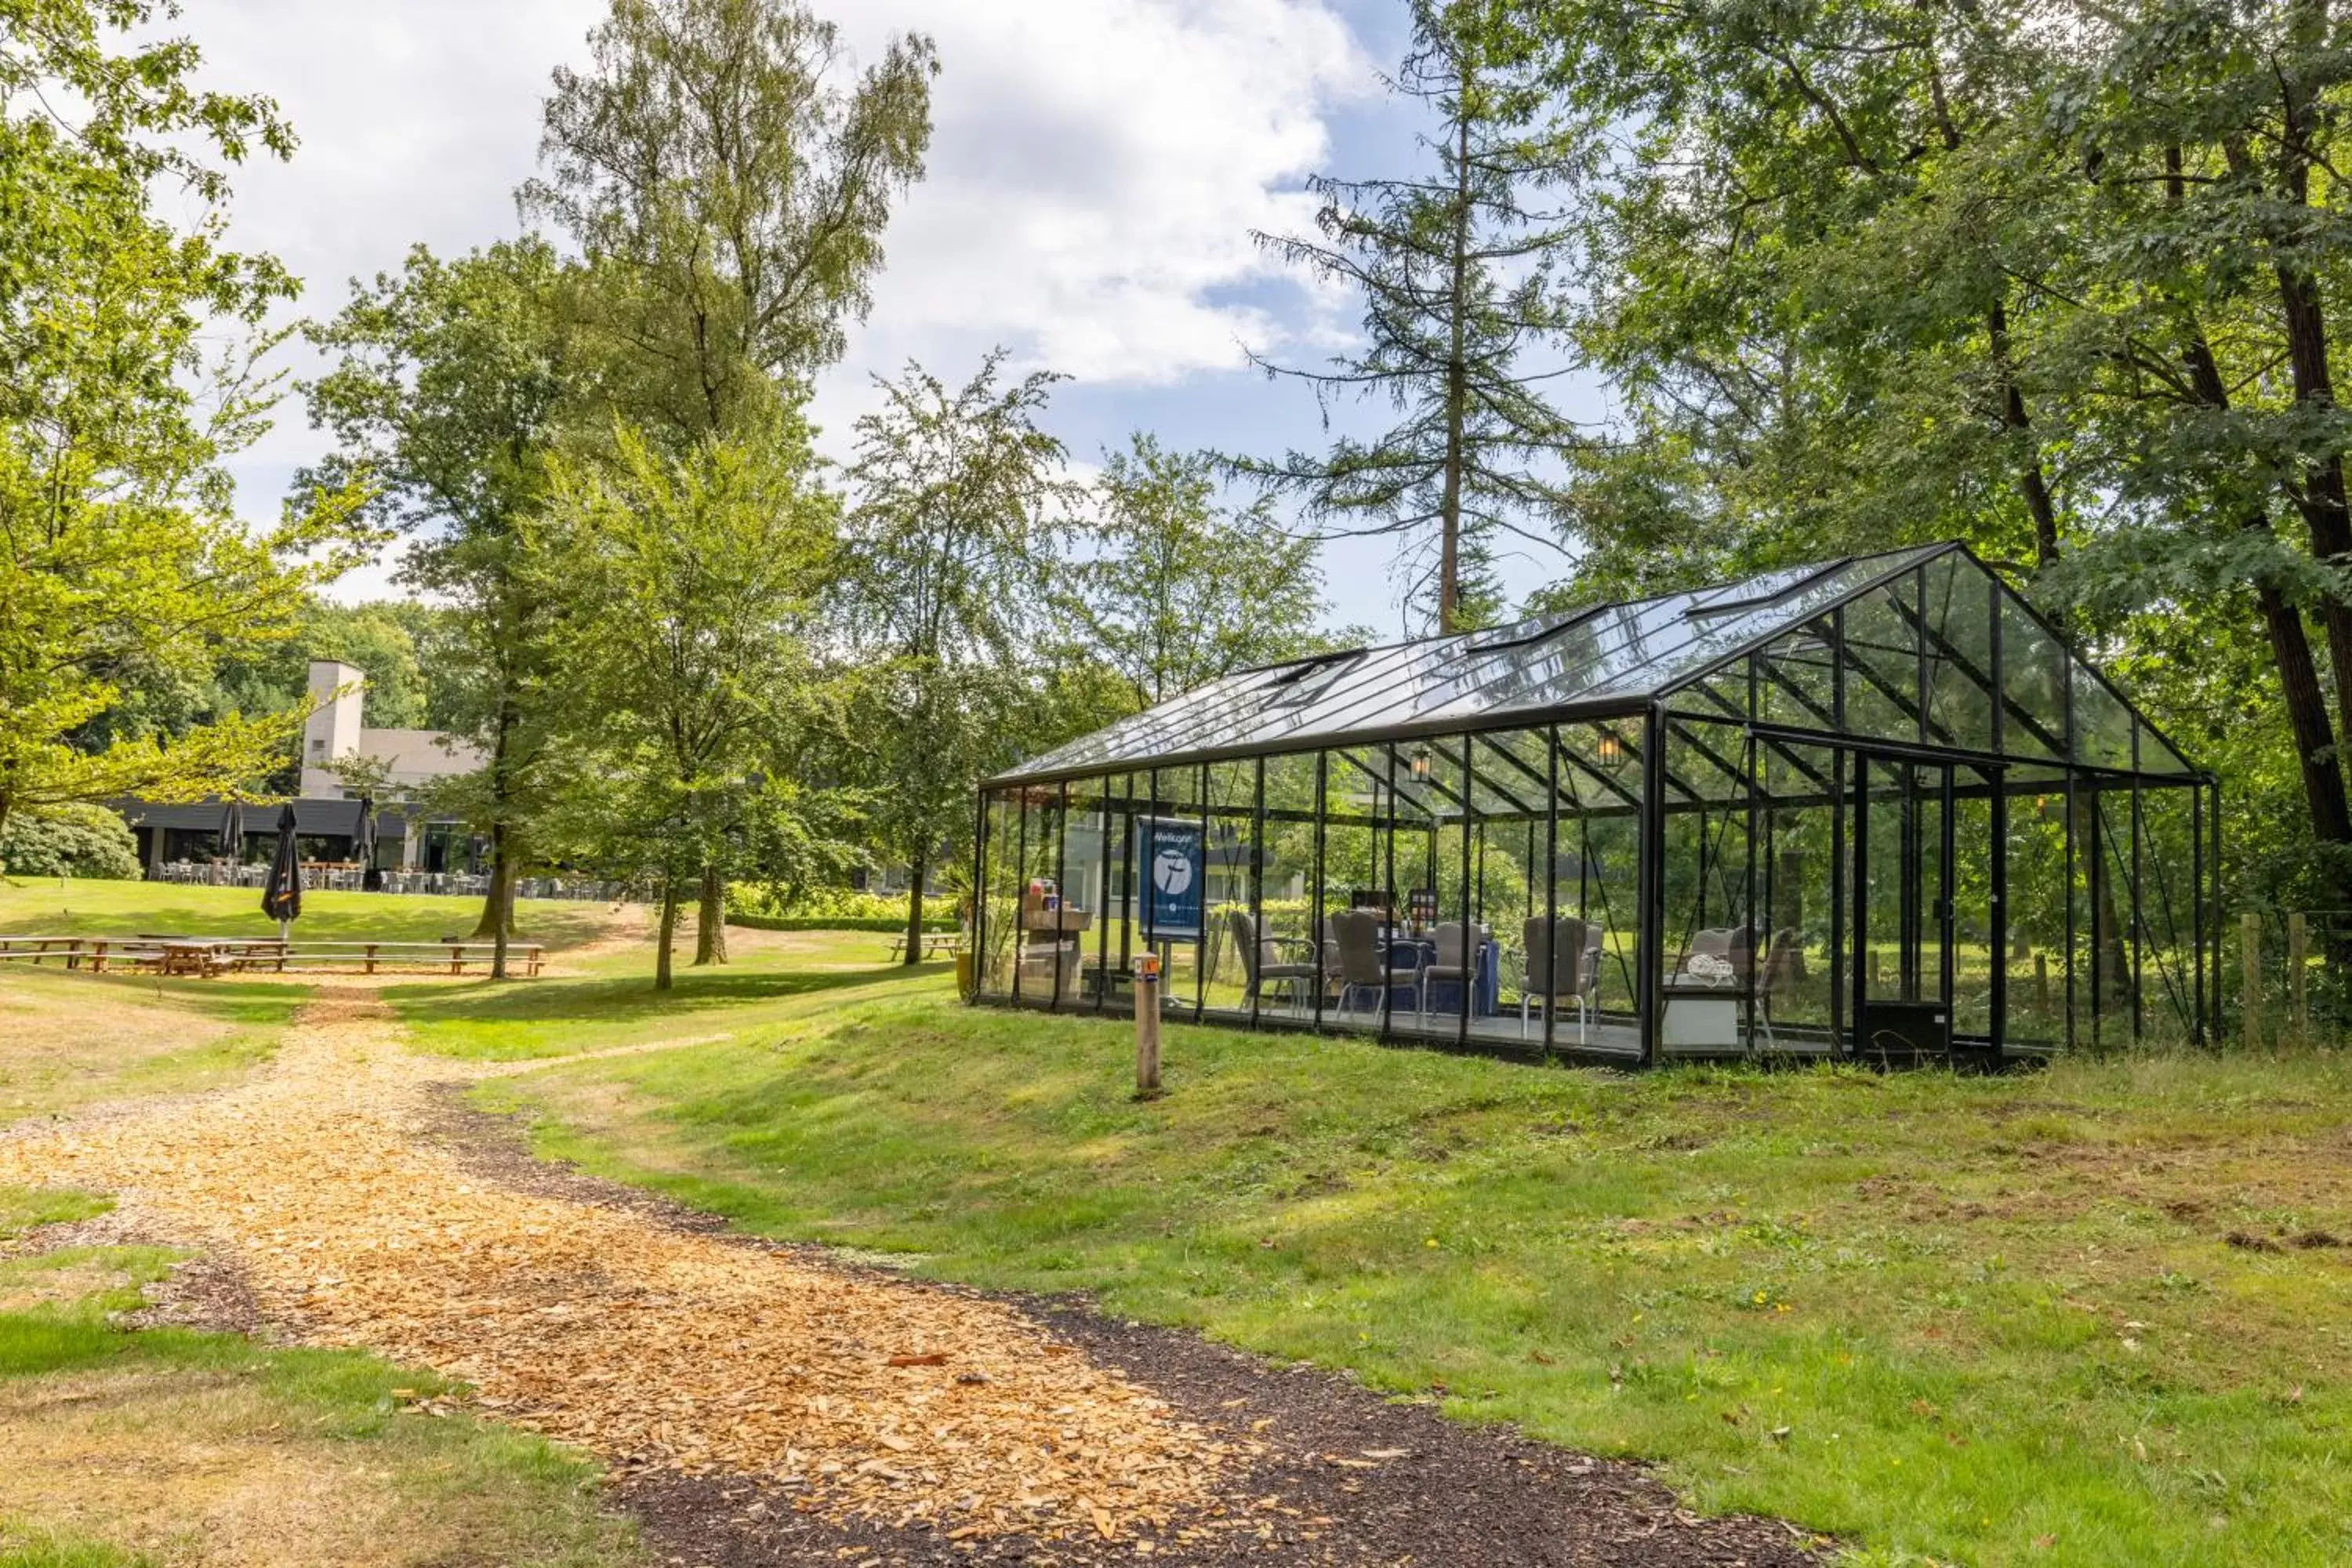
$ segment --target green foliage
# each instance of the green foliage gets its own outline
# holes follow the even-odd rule
[[[1034,641],[1040,636],[1055,552],[1078,493],[1064,474],[1065,448],[1038,426],[1054,377],[1042,373],[1003,385],[1001,352],[990,354],[971,379],[955,391],[919,365],[882,387],[885,406],[857,420],[856,501],[849,516],[834,607],[844,639],[859,661],[841,679],[835,736],[843,776],[866,792],[870,847],[920,879],[939,865],[955,885],[969,876],[972,786],[1034,743]]]
[[[68,877],[133,880],[142,875],[135,837],[119,814],[103,806],[81,803],[13,813],[0,829],[0,874],[27,877]]]
[[[1237,510],[1218,505],[1213,456],[1167,452],[1150,435],[1137,431],[1127,450],[1108,453],[1095,495],[1100,519],[1088,557],[1066,568],[1061,599],[1083,633],[1077,654],[1101,660],[1129,684],[1136,708],[1147,707],[1239,669],[1317,650],[1320,581],[1314,540],[1291,533],[1276,515],[1269,497]]]
[[[898,934],[906,931],[908,921],[904,900],[885,900],[893,911],[887,914],[843,914],[777,915],[729,913],[726,923],[754,930],[792,932],[838,931]],[[939,900],[927,900],[921,921],[922,931],[944,932],[958,930],[959,921],[952,912],[943,915],[935,911]]]
[[[488,761],[479,773],[441,782],[423,804],[457,816],[494,840],[494,885],[483,925],[494,933],[508,887],[547,798],[551,737],[546,648],[548,606],[529,583],[520,523],[546,499],[551,453],[582,399],[583,354],[564,294],[577,280],[543,241],[530,239],[499,243],[447,262],[417,247],[399,272],[360,286],[336,320],[312,331],[314,343],[337,358],[331,371],[308,387],[311,423],[332,433],[337,445],[316,476],[370,475],[378,518],[412,534],[403,575],[446,605],[436,612],[411,606],[406,630],[431,673],[425,704],[431,725],[471,741]]]
[[[357,539],[352,493],[303,497],[278,526],[252,531],[236,518],[221,459],[263,429],[274,392],[251,362],[270,342],[260,323],[292,285],[273,259],[221,249],[226,178],[211,158],[235,162],[256,149],[284,157],[293,140],[268,100],[197,90],[194,47],[152,35],[168,9],[139,1],[25,0],[0,18],[0,814],[135,793],[167,801],[238,788],[270,771],[298,721],[226,716],[169,738],[116,721],[126,687],[150,676],[200,681],[225,653],[288,637],[305,589],[347,563]],[[156,216],[163,186],[182,185],[213,206],[183,232]],[[207,362],[205,347],[225,338],[236,344],[225,360]]]
[[[814,922],[805,927],[779,926],[772,929],[818,929],[834,921],[854,921],[857,925],[842,929],[898,929],[904,926],[907,910],[906,896],[828,886],[806,887],[782,897],[772,888],[759,884],[736,883],[730,886],[727,904],[730,920],[792,919]],[[953,922],[959,914],[958,900],[951,894],[929,895],[922,905],[925,921]],[[878,928],[867,923],[877,921],[885,922]]]
[[[2341,456],[2352,433],[2332,386],[2352,237],[2337,174],[2347,75],[2337,17],[2300,3],[2128,6],[2120,10],[1828,2],[1777,10],[1550,8],[1543,26],[1560,133],[1575,139],[1591,177],[1578,237],[1578,348],[1623,394],[1621,440],[1580,451],[1566,525],[1582,566],[1558,603],[1637,593],[1769,565],[1944,538],[1962,538],[2071,625],[2090,657],[2135,670],[2176,732],[2229,734],[2197,758],[2223,768],[2229,842],[2254,849],[2249,892],[2343,905],[2352,829],[2338,746],[2352,713],[2352,543]]]
[[[577,242],[593,275],[579,303],[602,360],[596,399],[660,441],[686,444],[761,416],[782,384],[795,400],[814,373],[843,353],[845,320],[865,313],[893,201],[920,177],[929,137],[929,80],[939,68],[933,45],[918,33],[890,37],[879,60],[849,85],[838,79],[839,33],[795,0],[616,0],[592,36],[589,68],[556,69],[541,145],[543,174],[520,193],[526,211],[553,220]]]
[[[761,770],[812,677],[805,640],[815,615],[815,595],[833,556],[838,502],[813,482],[803,425],[782,417],[742,440],[709,439],[675,460],[624,426],[611,464],[560,459],[550,509],[525,526],[541,599],[558,607],[549,667],[563,671],[563,792],[550,836],[572,859],[663,879],[667,926],[680,879],[725,876],[731,839],[744,832],[747,810],[768,817],[767,841],[804,850],[824,835],[786,833],[808,803],[786,783],[770,788]],[[667,942],[661,945],[657,983],[668,983]]]

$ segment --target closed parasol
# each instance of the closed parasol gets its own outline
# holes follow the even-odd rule
[[[296,814],[291,803],[283,807],[278,824],[278,843],[264,891],[262,908],[265,914],[279,922],[281,938],[285,935],[289,923],[300,915],[301,879]]]

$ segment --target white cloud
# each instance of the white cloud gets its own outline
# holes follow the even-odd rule
[[[967,0],[898,0],[887,24],[931,33],[942,53],[929,179],[909,197],[888,237],[890,264],[856,358],[884,367],[939,339],[1005,342],[1022,358],[1090,381],[1163,383],[1241,363],[1240,340],[1263,342],[1279,331],[1261,311],[1218,298],[1222,292],[1273,275],[1248,232],[1297,229],[1313,216],[1298,181],[1329,161],[1326,110],[1373,88],[1374,71],[1343,21],[1318,0],[1055,0],[982,5]]]
[[[1227,294],[1274,276],[1247,231],[1297,228],[1312,216],[1298,181],[1328,161],[1328,110],[1373,89],[1373,68],[1328,0],[816,0],[861,58],[874,58],[891,32],[917,28],[937,38],[942,58],[929,175],[894,218],[873,314],[820,393],[819,418],[835,433],[868,403],[866,376],[918,357],[955,380],[992,344],[1092,383],[1162,384],[1241,363],[1240,342],[1280,343],[1292,328]],[[348,279],[394,268],[414,242],[457,251],[515,231],[511,190],[534,168],[541,102],[554,65],[582,59],[603,0],[396,0],[368,5],[307,0],[195,0],[179,24],[203,47],[209,85],[276,96],[303,142],[290,164],[249,164],[236,174],[235,239],[279,255],[307,283],[302,310],[325,315],[341,305]],[[273,512],[290,468],[316,455],[317,438],[290,404],[278,428],[236,464],[248,514]]]

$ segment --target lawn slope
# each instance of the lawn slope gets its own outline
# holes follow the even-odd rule
[[[560,1066],[484,1091],[489,1104],[529,1110],[542,1149],[730,1215],[749,1229],[899,1253],[918,1270],[1003,1289],[1093,1291],[1109,1311],[1184,1325],[1281,1357],[1309,1358],[1469,1419],[1508,1419],[1563,1443],[1662,1459],[1668,1479],[1704,1506],[1777,1513],[1858,1542],[1867,1561],[2326,1563],[2352,1557],[2347,1344],[2352,1305],[2352,1074],[2336,1058],[2089,1061],[2016,1079],[1690,1069],[1635,1077],[1513,1065],[1348,1041],[1171,1029],[1168,1098],[1133,1101],[1121,1027],[959,1007],[936,972],[914,984],[877,970],[870,989],[836,984],[726,1005],[756,973],[683,980],[696,1045]],[[679,1027],[620,990],[573,992],[572,1029],[607,1047]],[[441,994],[433,1021],[450,1039],[467,1032],[459,993]],[[530,1029],[562,1032],[558,996],[541,992]]]

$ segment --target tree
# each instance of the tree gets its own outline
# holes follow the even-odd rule
[[[839,504],[813,484],[805,426],[784,416],[742,440],[709,438],[676,458],[626,426],[616,431],[612,460],[559,459],[550,507],[523,524],[541,595],[562,610],[551,621],[548,667],[562,672],[567,721],[562,724],[565,848],[580,858],[651,873],[659,882],[661,911],[656,987],[669,988],[680,883],[707,883],[733,857],[730,840],[744,833],[747,798],[784,805],[789,797],[763,785],[772,734],[811,678],[807,641],[820,588],[832,560]]]
[[[865,313],[893,199],[922,174],[936,50],[920,34],[894,37],[881,59],[845,88],[837,29],[793,0],[617,0],[591,37],[593,63],[585,73],[560,68],[547,109],[541,156],[546,172],[520,193],[525,211],[557,222],[577,243],[593,274],[583,305],[604,351],[599,397],[646,431],[679,447],[761,413],[776,380],[803,383],[845,349],[844,319]]]
[[[349,491],[299,497],[277,526],[253,531],[237,520],[222,458],[264,429],[275,388],[252,364],[269,342],[261,320],[293,287],[275,260],[222,248],[226,175],[209,160],[290,154],[293,138],[267,99],[201,92],[190,82],[198,57],[184,39],[125,43],[117,34],[150,32],[175,10],[138,1],[25,0],[0,12],[0,832],[11,814],[135,794],[164,802],[237,791],[276,764],[301,717],[227,715],[173,732],[120,721],[124,690],[142,683],[202,685],[223,656],[289,636],[310,586],[342,569],[362,542]],[[204,210],[184,232],[158,218],[154,204],[176,186]],[[206,363],[204,345],[234,339],[228,357]]]
[[[930,41],[913,33],[891,38],[879,61],[846,83],[837,30],[793,0],[617,0],[592,37],[593,64],[585,73],[560,68],[545,113],[541,176],[520,193],[523,210],[562,226],[585,259],[576,303],[593,351],[586,395],[619,420],[677,455],[769,426],[803,402],[814,374],[844,352],[846,320],[865,314],[893,202],[921,174],[929,136],[929,83],[938,65]],[[724,884],[716,861],[705,866],[697,962],[723,957]]]
[[[316,483],[365,474],[374,485],[376,514],[411,535],[401,575],[448,605],[434,658],[444,700],[439,726],[475,743],[487,759],[479,776],[446,781],[428,804],[457,814],[491,841],[491,884],[476,935],[494,941],[493,974],[502,979],[516,879],[547,788],[551,743],[545,695],[551,674],[541,663],[548,607],[526,563],[521,524],[547,498],[551,453],[577,406],[581,356],[563,296],[565,268],[541,240],[502,242],[447,262],[417,247],[398,273],[353,286],[352,300],[332,321],[312,329],[313,341],[338,362],[308,389],[312,424],[334,434],[339,448],[306,478]]]
[[[1172,454],[1139,431],[1126,451],[1108,454],[1095,492],[1094,554],[1070,568],[1062,601],[1079,624],[1084,653],[1109,664],[1132,690],[1135,707],[1147,707],[1241,668],[1279,659],[1311,648],[1320,602],[1315,542],[1286,531],[1265,498],[1239,510],[1222,507],[1217,499],[1217,461],[1211,454]]]
[[[1322,200],[1314,237],[1255,236],[1265,249],[1318,280],[1362,295],[1364,345],[1321,369],[1287,368],[1259,360],[1268,374],[1312,384],[1328,424],[1339,402],[1383,399],[1402,420],[1373,440],[1341,435],[1326,453],[1234,460],[1233,470],[1301,502],[1306,516],[1334,534],[1396,534],[1416,563],[1414,597],[1440,632],[1461,630],[1499,612],[1502,595],[1492,567],[1494,540],[1508,532],[1549,543],[1560,499],[1554,472],[1580,442],[1577,429],[1545,400],[1541,383],[1556,372],[1527,363],[1564,325],[1550,276],[1563,230],[1560,215],[1529,205],[1528,198],[1559,181],[1568,171],[1538,121],[1547,99],[1538,54],[1509,9],[1458,0],[1412,0],[1412,47],[1392,88],[1435,116],[1439,129],[1418,142],[1434,166],[1427,174],[1309,182]],[[1434,531],[1434,565],[1420,563]]]
[[[871,793],[869,829],[878,848],[909,867],[908,962],[919,962],[921,910],[929,868],[939,859],[961,867],[971,827],[971,793],[979,777],[1013,759],[1024,668],[1035,658],[1053,554],[1078,491],[1064,475],[1065,447],[1036,425],[1055,377],[1039,372],[1005,385],[999,350],[958,390],[912,364],[899,381],[880,383],[884,407],[857,420],[852,510],[835,609],[845,646],[865,661],[851,682],[843,771]]]
[[[2342,468],[2347,429],[2333,392],[2330,292],[2346,286],[2336,126],[2347,79],[2336,24],[2306,0],[2248,6],[2152,5],[2113,10],[1835,2],[1776,10],[1568,5],[1547,13],[1566,115],[1589,146],[1628,149],[1601,167],[1582,237],[1591,301],[1579,342],[1627,397],[1626,439],[1584,460],[1576,510],[1600,574],[1634,576],[1667,545],[1681,570],[1799,559],[1928,537],[1962,536],[2113,655],[2116,631],[2185,616],[2209,627],[2184,653],[2245,646],[2221,617],[2242,617],[2268,649],[2276,717],[2301,778],[2317,900],[2332,907],[2352,891],[2352,819],[2338,748],[2352,693]]]

